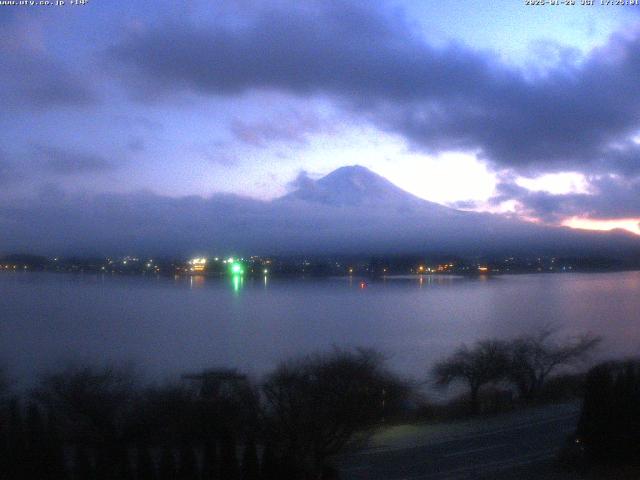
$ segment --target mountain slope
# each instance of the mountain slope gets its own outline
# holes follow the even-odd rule
[[[299,200],[320,203],[333,206],[342,206],[385,205],[399,207],[431,206],[437,209],[446,209],[446,207],[421,199],[401,189],[383,177],[362,166],[354,165],[339,168],[318,180],[307,179],[294,191],[282,198],[284,200]]]
[[[313,240],[316,244],[324,233],[327,244],[340,244],[339,249],[348,249],[355,239],[362,249],[374,244],[385,250],[427,250],[463,254],[480,254],[502,252],[527,252],[569,254],[640,255],[640,238],[626,231],[598,232],[535,224],[497,214],[461,211],[416,197],[364,167],[355,165],[340,168],[317,180],[306,179],[298,183],[298,189],[275,201],[291,227],[298,219],[299,230],[305,230],[305,223],[314,217]],[[342,238],[336,242],[329,237]]]
[[[439,253],[465,256],[495,254],[606,255],[614,257],[640,258],[640,237],[625,232],[594,232],[538,225],[493,214],[460,211],[415,197],[363,167],[343,167],[318,180],[299,178],[297,190],[274,201],[263,201],[232,195],[214,195],[208,198],[193,196],[177,198],[155,195],[151,193],[61,195],[41,196],[11,204],[0,205],[0,222],[3,226],[0,242],[0,252],[18,251],[43,254],[90,255],[141,254],[190,255],[196,252],[261,254],[384,253]]]

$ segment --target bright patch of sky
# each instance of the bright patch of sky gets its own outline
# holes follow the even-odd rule
[[[584,175],[576,172],[562,172],[560,173],[547,174],[532,178],[520,177],[516,179],[516,184],[533,191],[542,191],[557,195],[573,193],[589,193],[589,185],[587,180]]]
[[[410,0],[397,0],[397,4],[407,10],[413,23],[419,26],[429,42],[443,44],[453,41],[478,49],[494,50],[505,61],[518,65],[526,65],[532,62],[549,61],[546,57],[549,51],[545,45],[554,44],[574,49],[584,54],[595,47],[605,44],[609,36],[624,25],[637,20],[637,14],[632,7],[604,6],[597,0],[590,6],[581,5],[581,0],[576,0],[576,5],[559,5],[527,6],[524,0],[494,0],[490,1],[468,0],[457,2],[417,2]]]
[[[263,170],[262,180],[253,184],[254,197],[271,198],[286,193],[286,184],[303,169],[313,178],[318,178],[342,166],[357,164],[368,168],[387,179],[399,187],[421,198],[442,204],[464,200],[487,200],[493,193],[497,177],[471,153],[452,152],[431,156],[410,150],[403,139],[393,135],[384,133],[370,127],[344,124],[338,127],[340,134],[334,136],[332,132],[314,135],[300,151],[281,146],[270,153],[271,161],[266,163],[273,167]],[[226,186],[231,192],[245,182],[250,170],[256,169],[239,165],[240,176],[229,170]]]
[[[621,219],[601,220],[595,220],[579,217],[571,217],[563,221],[562,225],[573,228],[589,230],[597,230],[606,231],[616,229],[623,229],[636,234],[640,234],[640,218]]]

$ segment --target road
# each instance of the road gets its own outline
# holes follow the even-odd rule
[[[579,412],[579,404],[571,403],[525,410],[495,417],[448,424],[393,427],[382,431],[373,438],[370,447],[358,453],[347,456],[341,463],[341,478],[348,480],[441,480],[486,479],[536,478],[534,469],[549,468],[550,462],[575,428]],[[547,478],[541,472],[539,478]]]

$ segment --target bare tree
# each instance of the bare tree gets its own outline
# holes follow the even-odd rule
[[[479,409],[479,393],[482,386],[503,379],[506,375],[508,361],[507,348],[504,342],[496,340],[484,340],[477,342],[470,348],[463,344],[453,355],[443,361],[436,364],[432,372],[435,378],[436,384],[440,386],[446,386],[455,381],[461,381],[466,383],[470,390],[470,407],[472,413],[477,413]]]
[[[44,376],[34,392],[34,397],[51,411],[56,412],[65,431],[73,436],[77,436],[81,438],[69,439],[100,444],[117,442],[125,427],[125,423],[132,408],[135,395],[135,376],[131,368],[123,367],[95,367],[91,366],[81,367],[73,366],[62,372]]]
[[[298,361],[283,364],[267,378],[263,388],[272,439],[290,466],[303,474],[318,476],[329,457],[342,451],[358,433],[366,432],[370,427],[380,421],[386,411],[399,403],[407,391],[401,382],[384,368],[383,359],[378,353],[368,350],[347,351],[336,350],[331,354],[311,356]]]
[[[550,328],[546,328],[534,335],[529,335],[520,337],[511,342],[509,346],[509,357],[508,378],[517,388],[521,398],[526,399],[533,399],[537,395],[552,372],[560,367],[583,361],[601,341],[601,337],[588,334],[583,335],[571,340],[561,343],[556,342],[553,338],[555,331]]]

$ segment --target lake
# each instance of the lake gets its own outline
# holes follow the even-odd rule
[[[370,282],[362,289],[358,278],[256,279],[181,278],[84,274],[0,273],[0,360],[24,387],[39,373],[71,362],[132,362],[153,378],[174,378],[181,373],[217,366],[236,367],[258,377],[285,358],[338,346],[371,346],[389,355],[392,369],[415,378],[424,378],[433,362],[452,352],[460,344],[489,336],[507,338],[553,324],[563,337],[590,331],[605,336],[599,357],[630,355],[640,353],[640,272],[512,275],[472,278],[437,276],[390,278]]]

